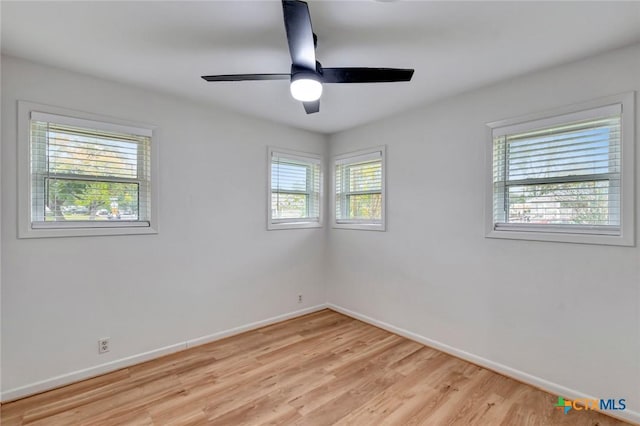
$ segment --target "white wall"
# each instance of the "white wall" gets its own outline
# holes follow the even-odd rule
[[[2,60],[2,325],[2,390],[4,399],[79,377],[71,376],[31,387],[34,383],[244,325],[318,305],[325,301],[322,272],[325,237],[323,229],[266,231],[266,183],[267,145],[325,154],[327,146],[324,136],[276,125],[103,80],[6,57]],[[16,239],[16,136],[17,100],[26,100],[157,125],[160,133],[160,233],[156,235],[35,239]],[[97,354],[97,338],[111,337],[111,352],[102,356]],[[297,294],[304,294],[304,303],[297,304]]]
[[[2,243],[1,245],[2,237],[2,198],[0,195],[0,393],[1,395],[2,372],[2,332],[2,281]],[[2,151],[0,148],[0,189],[2,186]],[[0,136],[2,133],[2,123],[1,114],[2,106],[0,101]],[[0,82],[2,78],[2,66],[1,68],[2,59],[0,55]],[[2,89],[0,83],[0,99],[1,97]]]
[[[542,384],[556,384],[597,398],[626,398],[630,409],[640,413],[640,248],[484,239],[484,182],[488,177],[484,165],[486,123],[632,90],[640,91],[640,45],[582,61],[528,75],[439,102],[433,105],[332,136],[329,149],[332,155],[387,143],[388,232],[372,232],[335,229],[328,232],[328,302],[487,360],[537,377]],[[635,192],[640,195],[640,181]]]

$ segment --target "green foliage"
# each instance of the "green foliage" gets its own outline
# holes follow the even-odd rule
[[[65,216],[64,207],[83,208],[88,214],[88,220],[94,220],[98,211],[102,209],[113,211],[112,203],[116,203],[119,212],[124,209],[137,211],[137,184],[113,182],[86,181],[67,179],[49,179],[47,190],[47,206],[51,212],[54,220],[65,220],[70,219]],[[74,220],[80,220],[76,216]]]

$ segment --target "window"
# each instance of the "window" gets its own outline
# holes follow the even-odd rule
[[[334,158],[334,185],[335,191],[334,204],[335,220],[334,227],[339,228],[380,230],[385,231],[385,147],[379,147],[374,149],[339,156]]]
[[[320,155],[303,153],[269,148],[269,189],[268,230],[317,227],[321,227],[321,211],[322,167]]]
[[[575,242],[633,245],[633,174],[633,126],[633,96],[611,98],[558,114],[541,118],[492,124],[492,152],[491,223],[488,236]]]
[[[152,226],[152,195],[151,168],[152,130],[90,119],[81,118],[77,115],[50,113],[48,107],[36,109],[21,104],[22,113],[28,117],[28,138],[20,140],[21,152],[28,148],[27,159],[28,188],[21,188],[22,207],[26,212],[26,218],[22,218],[21,237],[126,234],[155,232]]]

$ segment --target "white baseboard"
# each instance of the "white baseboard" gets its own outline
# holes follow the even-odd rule
[[[187,347],[192,347],[208,343],[231,336],[279,322],[311,313],[327,308],[327,304],[322,304],[295,311],[248,324],[194,339],[189,340],[185,342]]]
[[[2,392],[0,401],[3,403],[46,391],[73,383],[91,378],[136,364],[147,361],[175,352],[186,349],[186,343],[180,343],[123,358],[88,368],[75,371],[61,375]]]
[[[332,303],[328,303],[327,308],[396,334],[472,363],[516,380],[533,386],[549,393],[569,399],[600,399],[552,382],[476,355],[456,348],[443,343],[375,319]],[[640,425],[640,413],[629,410],[613,413],[604,411],[603,414]]]
[[[189,340],[135,355],[130,356],[95,366],[61,375],[2,392],[0,396],[0,401],[4,403],[91,378],[134,365],[189,348],[218,340],[227,337],[314,312],[327,308],[325,304],[315,306],[280,315],[194,339]]]

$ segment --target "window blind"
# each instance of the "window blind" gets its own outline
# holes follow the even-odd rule
[[[70,227],[141,226],[149,226],[150,214],[150,181],[151,138],[149,129],[141,129],[47,114],[32,112],[31,117],[31,227]]]
[[[382,177],[382,153],[378,151],[360,156],[340,159],[336,160],[335,167],[336,219],[337,223],[365,223],[380,224],[382,220],[382,192],[383,188]]]
[[[513,127],[514,132],[510,133],[501,128],[494,131],[493,150],[494,224],[496,229],[611,234],[620,234],[621,130],[621,108],[608,107],[584,112],[582,117],[573,113],[569,122],[554,117],[552,122],[547,119]]]
[[[320,218],[321,165],[319,158],[292,155],[273,151],[271,157],[271,222],[276,223],[307,222],[319,222]]]

